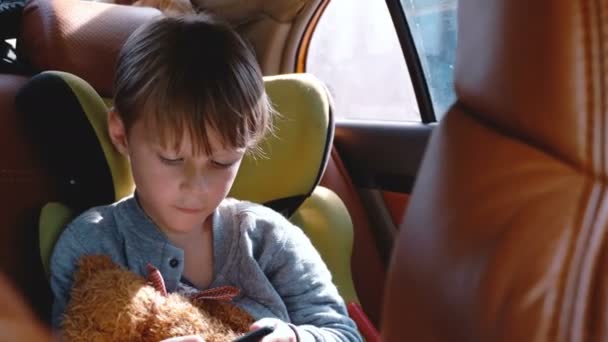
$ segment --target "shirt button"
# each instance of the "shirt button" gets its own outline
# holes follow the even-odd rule
[[[179,264],[179,260],[175,258],[173,258],[169,261],[169,265],[173,268],[177,267]]]

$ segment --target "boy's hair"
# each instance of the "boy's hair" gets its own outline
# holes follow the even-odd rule
[[[128,38],[119,55],[115,81],[114,105],[128,132],[137,119],[143,118],[148,122],[155,123],[163,147],[179,148],[185,132],[191,137],[194,153],[212,153],[206,129],[212,129],[216,131],[225,147],[259,151],[257,143],[267,132],[272,130],[272,119],[273,111],[265,92],[262,74],[252,51],[242,38],[226,23],[205,14],[195,16],[177,17],[164,17],[143,25]]]

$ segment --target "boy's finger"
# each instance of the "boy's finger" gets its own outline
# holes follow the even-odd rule
[[[287,324],[283,323],[281,324],[277,324],[273,332],[262,339],[261,342],[296,342],[297,340],[295,334]]]
[[[273,318],[263,318],[255,322],[249,327],[249,331],[257,330],[267,326],[275,328],[277,324],[277,319]]]

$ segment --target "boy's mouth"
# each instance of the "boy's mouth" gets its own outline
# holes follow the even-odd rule
[[[203,210],[199,208],[188,208],[174,206],[179,211],[183,213],[190,214],[197,214],[202,212]]]

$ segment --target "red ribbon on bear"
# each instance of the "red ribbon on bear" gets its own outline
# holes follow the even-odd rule
[[[224,301],[232,301],[235,297],[239,295],[240,291],[238,288],[231,286],[220,286],[222,287],[210,288],[212,289],[203,290],[197,293],[190,296],[191,300],[196,301],[196,300],[209,299]]]
[[[188,297],[194,301],[206,299],[210,299],[224,301],[232,301],[235,297],[239,295],[240,291],[239,289],[233,286],[223,286],[200,291]],[[168,295],[164,281],[161,272],[149,262],[146,266],[148,277],[147,279],[150,284],[165,297]]]
[[[148,273],[148,277],[147,279],[150,284],[158,291],[164,296],[166,297],[168,295],[167,292],[163,277],[159,270],[151,264],[149,262],[146,266],[146,268]]]

